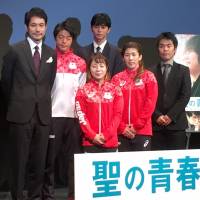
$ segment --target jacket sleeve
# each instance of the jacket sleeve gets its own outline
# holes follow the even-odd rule
[[[163,115],[161,111],[160,113],[160,110],[156,108],[155,109],[155,110],[152,116],[152,120],[155,121],[157,120],[159,116]]]
[[[121,119],[119,124],[117,132],[120,134],[123,132],[126,126],[126,124],[121,120],[123,119]],[[115,86],[119,86],[119,79],[118,74],[114,76],[113,77],[111,81]],[[123,108],[124,106],[124,98],[123,100]]]
[[[86,100],[84,94],[83,89],[78,89],[75,100],[76,107],[76,111],[79,121],[80,126],[86,138],[91,139],[89,140],[93,140],[96,135],[96,133],[91,127],[89,122],[88,117],[86,114],[86,107],[87,109]]]
[[[50,86],[51,88],[52,89],[56,75],[57,67],[57,57],[55,53],[53,55],[52,72],[51,78],[50,82]]]
[[[121,121],[118,128],[118,135],[121,135],[125,129],[126,127],[126,123],[123,121]]]
[[[110,125],[107,130],[108,132],[108,134],[104,134],[108,136],[104,138],[107,140],[115,134],[117,134],[117,130],[119,126],[122,116],[124,106],[124,102],[122,93],[120,88],[118,86],[116,89],[116,94],[113,104],[113,115],[112,120],[110,124]]]
[[[159,108],[157,107],[159,106],[155,106],[155,109],[152,115],[152,119],[153,123],[156,123],[156,119],[157,120],[159,116],[163,115],[163,114]],[[158,77],[158,72],[159,74],[158,70],[159,71],[158,67],[159,69],[158,65],[156,66],[154,66],[148,70],[152,70],[151,71],[157,79],[158,83],[159,84]],[[159,85],[158,84],[158,86],[159,89]]]
[[[147,78],[148,78],[145,87],[146,93],[145,102],[143,108],[140,113],[138,118],[135,124],[134,125],[135,128],[139,128],[139,129],[143,127],[148,119],[151,118],[152,114],[153,113],[155,108],[158,95],[158,87],[156,79],[152,72],[150,73]]]
[[[184,111],[187,104],[190,98],[191,94],[191,81],[190,76],[189,69],[185,67],[183,72],[183,76],[181,82],[182,80],[182,86],[180,91],[179,92],[179,98],[178,96],[177,100],[172,108],[168,111],[167,115],[175,122],[176,122],[177,117]]]
[[[81,67],[80,65],[81,71],[81,75],[79,77],[79,86],[82,87],[86,82],[86,64],[84,60],[82,58],[81,64],[80,62]]]

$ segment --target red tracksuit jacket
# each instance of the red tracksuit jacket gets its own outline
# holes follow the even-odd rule
[[[114,148],[118,146],[117,129],[121,120],[123,109],[123,96],[120,88],[116,86],[110,82],[106,81],[100,86],[99,86],[98,82],[94,81],[95,80],[91,80],[77,91],[76,100],[76,110],[79,120],[81,128],[84,134],[83,137],[83,146],[90,146],[94,145],[92,141],[97,133],[101,132],[104,136],[106,141],[102,147],[109,148]]]
[[[117,86],[121,87],[124,99],[124,107],[122,119],[119,126],[118,131],[119,134],[122,134],[127,124],[132,124],[138,134],[145,135],[152,135],[152,126],[151,117],[153,112],[155,108],[156,103],[158,94],[158,88],[156,79],[152,72],[145,70],[143,74],[138,79],[134,81],[134,78],[137,72],[134,70],[125,69],[125,70],[117,74],[112,78],[112,82]]]

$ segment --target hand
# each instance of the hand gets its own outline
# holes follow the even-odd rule
[[[134,138],[136,134],[136,130],[134,129],[132,124],[129,125],[127,124],[123,132],[123,135],[130,139],[133,139]]]
[[[165,126],[166,122],[166,120],[164,116],[165,115],[162,115],[158,117],[156,121],[156,123],[160,125]]]
[[[168,115],[164,115],[165,122],[165,126],[169,125],[172,121],[172,120]]]
[[[102,133],[98,133],[98,135],[97,133],[94,139],[93,138],[93,143],[100,145],[103,145],[105,143],[105,139],[103,134]]]

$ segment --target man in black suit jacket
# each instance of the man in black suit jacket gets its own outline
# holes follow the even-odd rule
[[[188,124],[186,117],[185,108],[189,100],[191,92],[191,83],[189,71],[188,67],[186,67],[173,61],[174,56],[177,48],[178,42],[174,34],[170,32],[165,32],[160,34],[157,38],[157,45],[158,51],[161,61],[153,70],[158,82],[159,89],[159,93],[156,108],[153,114],[153,129],[154,133],[152,143],[152,149],[157,150],[184,149],[186,144],[186,137],[185,130]]]
[[[122,57],[118,48],[107,41],[107,37],[111,29],[111,20],[109,16],[107,14],[103,13],[97,13],[92,17],[91,24],[91,30],[93,34],[93,43],[92,43],[87,46],[83,47],[84,58],[88,61],[93,53],[100,52],[108,59],[109,63],[109,69],[111,77],[117,73],[122,71],[124,68],[124,63]]]
[[[51,48],[44,44],[43,41],[46,31],[47,25],[47,16],[43,9],[37,8],[33,8],[25,14],[25,24],[27,29],[26,40],[20,42],[12,46],[10,50],[4,58],[2,74],[2,88],[8,102],[7,115],[7,119],[9,123],[9,127],[11,143],[11,159],[12,177],[11,192],[13,200],[19,200],[23,199],[23,194],[26,166],[28,162],[28,195],[29,199],[40,199],[40,195],[42,186],[48,140],[50,131],[51,111],[51,88],[54,81],[56,69],[54,61],[56,60],[54,52]],[[38,63],[33,62],[34,60],[35,56]]]

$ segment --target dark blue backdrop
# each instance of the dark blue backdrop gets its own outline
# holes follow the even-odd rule
[[[56,23],[70,16],[77,17],[80,19],[82,26],[82,30],[79,39],[80,44],[85,45],[91,41],[90,24],[90,20],[94,13],[99,12],[106,12],[112,17],[112,31],[109,37],[110,41],[115,44],[122,35],[131,35],[137,37],[153,37],[163,31],[171,31],[177,33],[189,33],[200,34],[200,28],[199,24],[200,14],[200,0],[0,0],[0,13],[6,13],[13,19],[13,33],[10,42],[12,43],[22,39],[24,35],[24,25],[23,23],[24,13],[32,7],[37,6],[44,8],[49,17],[49,26],[47,36],[47,42],[52,46],[54,46],[52,31]]]

